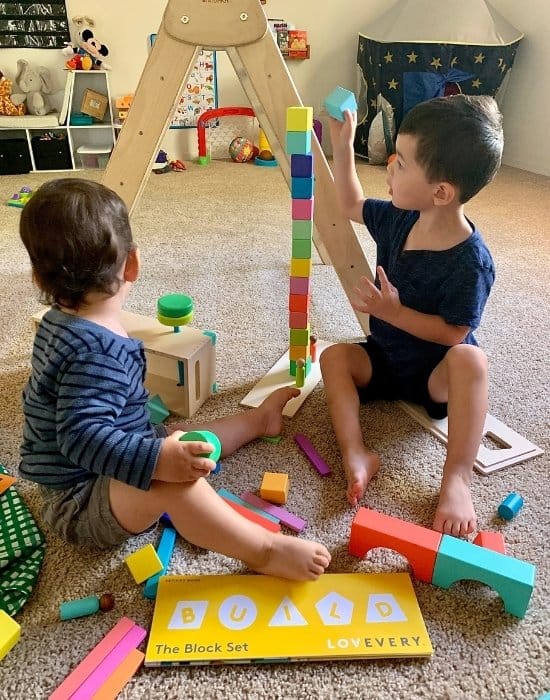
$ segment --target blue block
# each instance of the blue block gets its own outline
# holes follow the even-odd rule
[[[311,153],[311,131],[299,132],[288,131],[286,134],[286,150],[288,154],[300,154],[305,155]]]
[[[307,178],[303,177],[291,177],[291,195],[292,199],[311,199],[313,195],[314,185],[314,179],[311,177]]]
[[[163,530],[157,551],[157,554],[161,561],[163,566],[162,570],[147,580],[144,587],[143,594],[149,599],[156,599],[158,585],[160,577],[165,575],[171,558],[175,543],[177,531],[171,527],[167,527]]]
[[[503,600],[505,611],[520,618],[525,616],[533,590],[536,570],[534,565],[448,535],[443,535],[438,550],[431,583],[446,589],[459,580],[473,580],[481,582],[489,586],[497,592]]]
[[[238,496],[227,490],[223,488],[219,488],[217,493],[222,497],[246,508],[249,510],[254,512],[268,520],[274,523],[280,523],[280,520],[276,517],[257,507],[245,501]]]
[[[341,121],[344,121],[344,112],[346,109],[352,111],[357,111],[357,103],[354,93],[339,86],[337,86],[327,97],[324,102],[324,105],[330,116]]]
[[[312,154],[293,154],[291,157],[291,177],[297,177],[308,178],[313,176],[313,158]]]

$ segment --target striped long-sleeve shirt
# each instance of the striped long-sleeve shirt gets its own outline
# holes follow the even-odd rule
[[[54,489],[65,489],[100,475],[105,475],[141,489],[148,489],[158,457],[162,442],[151,425],[146,404],[149,395],[143,385],[145,373],[145,355],[141,341],[120,336],[97,324],[52,308],[44,315],[37,331],[33,347],[31,376],[23,392],[23,404],[25,419],[21,451],[20,476]]]

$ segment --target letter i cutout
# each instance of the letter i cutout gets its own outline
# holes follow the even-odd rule
[[[309,107],[288,107],[286,118],[286,149],[291,158],[292,234],[292,254],[290,267],[289,314],[289,374],[296,377],[296,386],[302,387],[311,368],[310,333],[310,323],[309,314],[311,294],[312,244],[314,197],[313,157],[311,147],[313,124],[313,109]]]

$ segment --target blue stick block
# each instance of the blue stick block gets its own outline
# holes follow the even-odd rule
[[[176,530],[170,527],[166,527],[163,531],[161,537],[158,547],[157,552],[163,566],[162,570],[147,580],[144,587],[143,593],[146,598],[152,599],[156,599],[157,590],[160,577],[166,573],[174,547],[176,538]]]

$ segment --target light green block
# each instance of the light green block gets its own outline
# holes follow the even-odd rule
[[[311,239],[313,234],[313,222],[310,218],[309,220],[292,220],[292,239]]]
[[[536,569],[533,565],[500,553],[448,535],[443,535],[438,551],[432,579],[434,585],[447,588],[459,580],[472,580],[482,582],[496,591],[503,600],[505,611],[521,619],[525,616],[533,590]]]
[[[305,329],[290,329],[290,346],[304,346],[309,347],[310,341],[310,329],[309,328]]]

